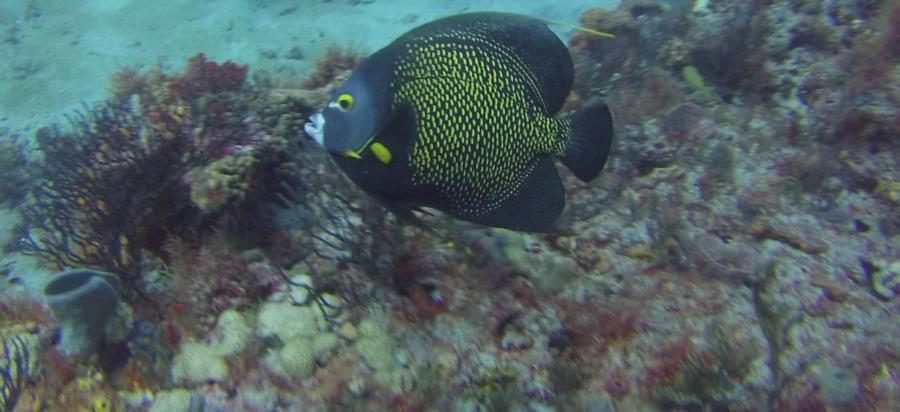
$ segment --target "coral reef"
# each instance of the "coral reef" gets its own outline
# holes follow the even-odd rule
[[[245,307],[260,301],[275,291],[280,283],[284,282],[280,270],[267,261],[251,253],[242,253],[220,231],[199,242],[188,242],[176,237],[168,239],[163,249],[167,257],[165,267],[144,278],[148,285],[147,295],[158,303],[166,318],[172,325],[177,326],[178,334],[192,336],[214,325],[216,319],[226,308]]]
[[[698,349],[688,342],[674,353],[666,353],[662,359],[661,364],[647,372],[650,379],[654,381],[649,383],[655,387],[653,396],[663,409],[680,409],[715,408],[733,403],[737,395],[737,390],[750,370],[758,354],[752,344],[737,341],[721,323],[708,326],[705,335],[708,348]]]
[[[263,125],[253,120],[253,112],[247,103],[257,94],[246,83],[247,67],[228,62],[221,64],[209,61],[201,54],[191,59],[185,72],[171,77],[155,70],[143,74],[127,68],[117,76],[111,99],[73,118],[70,130],[43,128],[36,137],[44,158],[38,169],[39,182],[33,194],[33,200],[25,212],[26,235],[19,246],[23,251],[44,257],[59,267],[96,267],[118,274],[131,287],[136,282],[147,252],[159,257],[165,239],[174,236],[188,236],[203,230],[225,212],[248,215],[280,194],[276,187],[285,183],[290,170],[282,166],[290,161],[284,136],[272,137]]]

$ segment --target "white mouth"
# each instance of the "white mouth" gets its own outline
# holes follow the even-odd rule
[[[324,116],[320,113],[315,113],[309,117],[310,121],[304,124],[304,130],[306,134],[320,145],[324,145],[324,134],[325,120]]]

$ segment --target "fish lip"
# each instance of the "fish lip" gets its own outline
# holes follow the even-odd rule
[[[322,113],[318,112],[309,116],[310,121],[304,124],[304,131],[310,138],[320,145],[324,147],[324,130],[326,121]]]

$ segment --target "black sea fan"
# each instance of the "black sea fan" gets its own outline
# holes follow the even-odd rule
[[[38,180],[32,194],[32,203],[25,211],[25,221],[28,231],[21,244],[23,252],[41,256],[60,267],[91,267],[100,268],[126,276],[135,276],[140,256],[139,238],[146,235],[145,228],[152,227],[149,220],[161,214],[171,217],[180,214],[180,206],[188,204],[183,190],[177,190],[179,181],[186,167],[183,149],[190,137],[179,135],[192,133],[187,130],[173,132],[156,128],[139,112],[124,102],[108,102],[72,118],[72,131],[63,131],[58,128],[45,128],[37,133],[37,140],[44,157],[38,168]]]

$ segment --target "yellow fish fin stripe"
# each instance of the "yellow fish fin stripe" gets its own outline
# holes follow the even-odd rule
[[[598,31],[575,24],[568,22],[537,16],[532,17],[550,24],[556,25],[569,28],[591,34],[600,37],[608,38],[613,39],[617,37],[610,33]]]

